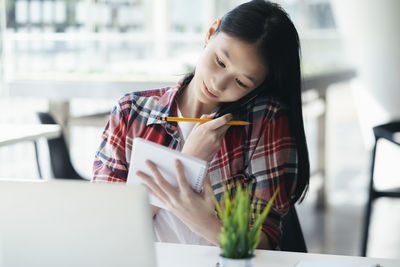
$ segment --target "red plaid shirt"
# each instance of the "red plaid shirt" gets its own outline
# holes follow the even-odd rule
[[[247,126],[231,126],[223,139],[220,150],[209,163],[209,173],[214,193],[218,201],[223,200],[223,184],[225,183],[233,196],[237,182],[251,188],[253,213],[252,218],[254,220],[258,201],[263,209],[277,187],[281,189],[269,214],[262,227],[262,231],[268,236],[271,244],[274,248],[279,249],[281,233],[281,218],[289,210],[289,202],[294,191],[297,177],[297,152],[294,139],[290,134],[287,113],[288,109],[275,99],[256,99],[253,103],[249,104],[241,114],[241,119],[252,123]],[[139,137],[155,142],[176,150],[181,150],[181,138],[176,122],[157,121],[158,116],[177,116],[177,105],[175,100],[180,84],[176,86],[153,90],[135,92],[127,94],[121,98],[118,104],[113,110],[102,136],[101,144],[95,156],[93,181],[116,182],[125,183],[127,179],[133,139]]]

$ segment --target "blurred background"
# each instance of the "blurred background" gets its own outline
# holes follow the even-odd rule
[[[90,180],[93,160],[109,112],[123,94],[131,91],[162,87],[174,84],[193,68],[202,49],[205,32],[212,21],[244,1],[227,0],[0,0],[0,125],[19,124],[26,125],[39,124],[37,112],[50,112],[62,127],[73,165],[80,175]],[[295,24],[301,38],[302,52],[304,114],[313,175],[308,196],[297,208],[309,252],[360,256],[365,208],[368,194],[373,143],[372,127],[400,118],[400,42],[398,14],[400,10],[400,0],[278,0]],[[38,156],[32,141],[21,142],[0,146],[0,178],[53,179],[46,139],[41,138],[36,141]],[[381,198],[373,204],[367,255],[373,257],[400,258],[400,232],[396,226],[400,224],[400,200]],[[375,176],[378,186],[385,187],[399,184],[400,173],[397,167],[400,157],[400,148],[388,142],[381,142],[377,155]],[[35,162],[39,158],[40,173]]]

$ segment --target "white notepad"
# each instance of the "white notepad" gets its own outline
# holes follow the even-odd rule
[[[183,164],[185,175],[189,183],[195,192],[201,192],[204,178],[207,172],[207,162],[199,159],[179,152],[166,147],[144,139],[142,138],[135,138],[133,142],[132,153],[128,175],[127,184],[134,184],[143,183],[142,179],[136,175],[136,171],[141,171],[151,176],[153,176],[152,172],[145,163],[146,160],[150,160],[157,165],[160,172],[169,183],[177,188],[178,185],[176,177],[175,159],[179,159]],[[165,205],[158,199],[154,196],[150,194],[150,204],[166,209]]]
[[[303,260],[299,262],[293,267],[378,267],[381,265],[377,264],[369,263],[357,262],[347,261],[327,260]]]

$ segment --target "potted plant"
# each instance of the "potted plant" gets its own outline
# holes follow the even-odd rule
[[[242,189],[241,185],[238,185],[236,194],[231,201],[228,191],[225,186],[224,197],[224,204],[222,209],[215,198],[215,203],[218,214],[223,224],[220,237],[220,244],[222,251],[219,261],[221,267],[249,267],[253,266],[254,251],[259,243],[260,239],[261,226],[268,214],[275,198],[279,190],[279,188],[275,191],[264,210],[260,213],[260,204],[257,205],[257,209],[256,218],[252,228],[250,225],[251,216],[250,195],[247,188]]]

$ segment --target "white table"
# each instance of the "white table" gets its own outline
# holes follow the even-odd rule
[[[26,141],[36,141],[37,139],[44,138],[50,139],[58,137],[61,135],[61,127],[58,125],[54,125],[48,124],[50,125],[32,124],[0,124],[0,147]]]
[[[215,267],[221,250],[217,247],[209,246],[188,245],[164,243],[156,243],[157,262],[159,267],[178,267],[182,266],[201,267]],[[379,264],[384,267],[400,267],[400,260],[382,259],[359,257],[322,254],[303,253],[283,252],[278,251],[256,250],[256,257],[254,263],[254,267],[292,267],[301,260],[324,261],[363,263],[372,263]]]

